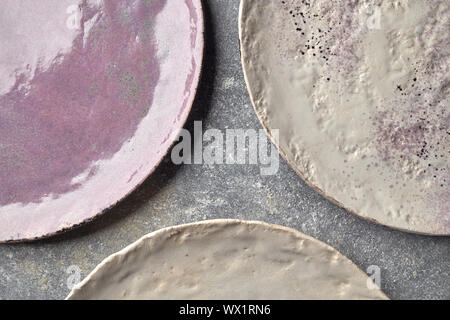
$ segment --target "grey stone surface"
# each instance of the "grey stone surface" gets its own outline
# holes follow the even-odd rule
[[[371,265],[380,266],[382,273],[382,288],[391,299],[450,299],[450,238],[414,235],[396,231],[364,221],[327,201],[306,185],[282,159],[279,172],[274,176],[262,177],[259,172],[259,167],[250,165],[236,166],[227,165],[213,166],[190,165],[174,166],[168,157],[153,175],[129,197],[109,212],[91,223],[68,233],[47,240],[24,244],[0,245],[0,299],[62,299],[69,293],[67,268],[74,265],[79,267],[83,277],[105,258],[150,232],[168,226],[216,218],[233,218],[264,221],[294,228],[331,245],[355,262],[364,271]],[[238,36],[238,0],[205,0],[207,50],[203,76],[195,106],[186,128],[192,131],[194,119],[203,121],[205,128],[261,128],[247,95],[240,63]]]

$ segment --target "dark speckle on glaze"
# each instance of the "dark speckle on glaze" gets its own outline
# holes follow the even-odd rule
[[[421,58],[409,57],[413,72],[393,89],[396,93],[397,97],[391,101],[384,101],[388,105],[396,105],[397,109],[387,110],[381,107],[379,112],[373,119],[377,137],[377,146],[385,161],[394,167],[407,173],[411,178],[416,177],[423,181],[425,185],[436,187],[431,192],[429,187],[424,187],[421,192],[428,204],[439,216],[443,228],[450,228],[450,166],[448,161],[450,153],[450,110],[449,91],[450,87],[448,59],[450,55],[450,40],[447,36],[436,40],[433,47]],[[450,28],[450,22],[447,18],[434,24],[423,36],[432,38],[433,32],[441,34],[448,32]],[[438,11],[445,16],[450,16],[450,9],[437,1],[431,4],[432,12]],[[397,111],[402,107],[402,112]],[[405,185],[400,187],[409,187]]]
[[[447,234],[450,229],[450,144],[449,73],[450,43],[447,35],[450,28],[450,9],[448,1],[427,0],[327,1],[282,0],[273,3],[275,22],[265,30],[274,36],[276,60],[274,75],[265,75],[268,83],[287,87],[270,94],[257,88],[264,97],[260,112],[267,118],[262,120],[266,126],[290,127],[289,135],[282,139],[283,150],[305,178],[331,198],[336,200],[348,209],[371,217],[388,225],[396,225],[402,229],[421,230],[435,234]],[[291,120],[271,115],[269,100],[283,94],[290,95],[282,109],[289,108]],[[294,126],[304,126],[303,120],[318,131],[306,133]],[[320,140],[320,145],[328,145],[330,155],[325,155],[314,147]],[[332,178],[320,173],[332,171],[337,175]],[[341,180],[346,181],[345,186],[338,185]]]

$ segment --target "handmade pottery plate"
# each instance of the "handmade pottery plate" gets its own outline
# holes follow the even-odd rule
[[[119,0],[115,1],[97,0],[3,0],[0,15],[0,146],[0,241],[15,241],[38,238],[51,235],[89,220],[115,204],[139,185],[158,165],[176,138],[190,111],[198,83],[203,55],[203,14],[200,0]]]
[[[210,300],[223,299],[227,300],[256,299],[272,300],[283,299],[387,299],[380,289],[359,269],[349,260],[334,249],[295,230],[259,222],[248,222],[233,220],[214,220],[163,229],[146,236],[130,246],[106,259],[81,283],[73,290],[67,299],[73,300],[120,299],[181,299]]]
[[[263,125],[271,136],[273,130],[280,128],[278,145],[281,154],[304,180],[329,199],[362,217],[381,224],[406,231],[438,235],[450,235],[450,110],[449,106],[450,14],[450,1],[397,0],[382,0],[371,6],[368,1],[288,0],[241,0],[240,35],[243,65],[247,84],[255,109]]]

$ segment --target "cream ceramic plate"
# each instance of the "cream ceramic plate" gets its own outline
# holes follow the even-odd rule
[[[243,222],[235,220],[215,220],[164,229],[146,236],[134,244],[105,260],[69,295],[68,299],[319,299],[388,299],[379,289],[369,290],[367,285],[368,277],[349,260],[334,249],[320,242],[294,230],[258,222]]]
[[[370,1],[340,1],[318,0],[303,1],[259,0],[243,0],[241,4],[240,31],[243,65],[250,94],[259,118],[267,130],[280,129],[279,149],[282,154],[296,171],[311,185],[333,201],[364,218],[405,231],[441,235],[450,235],[450,110],[449,105],[450,1],[400,0],[376,0],[377,7],[369,5]]]

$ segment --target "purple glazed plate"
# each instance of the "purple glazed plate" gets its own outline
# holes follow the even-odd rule
[[[198,84],[203,54],[203,14],[200,0],[86,0],[3,0],[0,15],[0,154],[0,242],[31,240],[49,236],[88,221],[112,206],[131,192],[153,171],[167,153],[185,122],[190,111]]]

